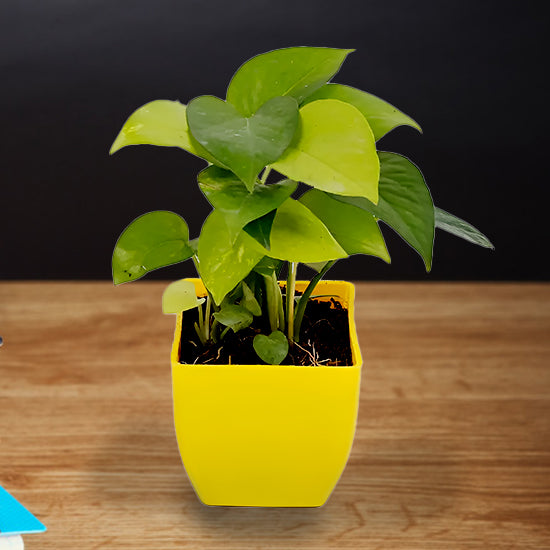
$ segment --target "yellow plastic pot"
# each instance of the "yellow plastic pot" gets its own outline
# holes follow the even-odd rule
[[[315,367],[268,365],[193,365],[180,363],[180,351],[182,316],[178,314],[171,358],[175,428],[182,461],[192,485],[201,501],[209,505],[280,507],[318,507],[325,503],[343,472],[352,446],[357,418],[362,360],[357,340],[354,318],[354,285],[341,281],[320,281],[314,294],[332,294],[348,309],[353,366],[342,367],[320,366]],[[201,281],[193,278],[199,296],[206,292]],[[307,282],[296,282],[297,290],[303,290]]]

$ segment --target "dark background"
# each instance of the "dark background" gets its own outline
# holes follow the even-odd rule
[[[331,275],[352,279],[513,280],[547,280],[548,162],[547,42],[548,16],[546,3],[460,0],[374,2],[366,0],[312,1],[222,1],[2,0],[0,8],[1,133],[0,278],[7,279],[109,279],[111,251],[120,232],[138,215],[157,209],[175,210],[189,222],[192,237],[197,236],[209,208],[196,185],[195,176],[205,163],[181,150],[146,146],[127,148],[109,158],[108,149],[126,118],[139,106],[154,99],[178,99],[185,103],[197,95],[212,94],[224,97],[227,84],[238,66],[253,55],[280,47],[301,45],[355,48],[334,80],[381,96],[417,120],[425,130],[423,135],[403,126],[379,141],[379,148],[404,154],[422,168],[436,205],[466,219],[485,233],[497,247],[494,253],[437,231],[433,271],[426,276],[421,258],[389,230],[384,231],[392,260],[391,267],[374,258],[356,256],[337,265]],[[190,262],[149,275],[158,278],[173,278],[194,273]]]

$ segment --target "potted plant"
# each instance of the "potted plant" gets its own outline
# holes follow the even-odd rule
[[[436,226],[486,248],[493,245],[471,225],[435,206],[420,170],[404,156],[375,149],[377,140],[401,124],[421,129],[414,120],[379,98],[361,90],[330,82],[351,50],[327,48],[295,47],[263,53],[244,63],[232,77],[225,100],[205,95],[184,103],[159,99],[143,105],[129,117],[113,144],[111,154],[128,145],[147,144],[178,147],[204,159],[209,165],[197,175],[200,188],[212,207],[198,238],[190,239],[187,224],[178,214],[166,211],[149,212],[133,221],[119,237],[112,259],[114,284],[134,281],[154,269],[192,259],[200,278],[171,283],[163,295],[163,312],[178,314],[171,358],[175,425],[182,461],[197,495],[205,504],[257,506],[320,506],[326,501],[344,469],[354,437],[362,360],[355,330],[353,312],[354,287],[349,282],[321,280],[336,261],[354,254],[367,254],[391,262],[378,222],[387,224],[421,255],[427,270],[431,269],[434,234]],[[312,268],[310,280],[296,281],[299,263]],[[282,269],[287,280],[278,281]]]

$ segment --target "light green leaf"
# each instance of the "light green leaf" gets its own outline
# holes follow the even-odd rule
[[[197,298],[196,293],[195,286],[192,281],[185,280],[181,280],[170,284],[165,290],[162,297],[162,309],[164,314],[172,314],[182,312],[200,306],[205,300],[205,298]]]
[[[136,280],[155,269],[184,261],[193,255],[193,251],[189,244],[189,234],[187,225],[183,218],[172,212],[166,211],[154,211],[141,216],[134,220],[121,234],[114,249],[112,261],[112,268],[114,285]]]
[[[287,337],[279,330],[273,332],[268,336],[261,334],[256,335],[253,341],[253,347],[259,357],[266,363],[272,365],[279,365],[285,358],[287,356],[289,347]]]
[[[297,102],[291,97],[275,97],[260,107],[257,112],[248,118],[244,117],[230,104],[213,96],[202,96],[190,101],[187,110],[187,118],[190,130],[194,138],[219,161],[237,175],[245,184],[248,190],[252,191],[259,172],[263,167],[279,158],[293,139],[299,119]]]
[[[332,99],[311,102],[300,109],[301,127],[297,138],[278,161],[273,163],[272,167],[289,178],[306,183],[321,190],[342,195],[364,197],[375,203],[378,202],[379,163],[373,134],[366,120],[359,110],[350,104]]]
[[[368,254],[378,257],[390,264],[390,257],[375,217],[370,213],[358,207],[333,199],[324,192],[313,189],[302,196],[299,200],[303,204],[317,216],[329,230],[334,237],[349,255],[356,254]]]
[[[220,310],[212,314],[217,321],[223,325],[231,328],[235,332],[247,327],[252,323],[253,319],[252,313],[242,305],[232,304],[222,304]]]
[[[420,254],[425,263],[427,272],[431,269],[433,250],[434,228],[434,210],[433,203],[429,190],[419,169],[407,158],[394,153],[379,152],[381,170],[379,190],[381,196],[377,206],[367,200],[357,197],[353,198],[336,195],[330,195],[335,199],[361,208],[369,212],[392,228],[410,245]]]
[[[345,250],[341,247],[321,221],[306,207],[296,200],[288,198],[277,210],[271,231],[271,248],[269,252],[270,257],[293,262],[318,262],[347,257]]]
[[[228,228],[223,213],[214,210],[206,220],[201,231],[198,249],[199,271],[206,287],[212,295],[216,303],[220,304],[226,294],[234,288],[252,269],[265,254],[265,249],[246,233],[241,232],[234,242],[230,239]]]
[[[274,97],[281,96],[290,96],[295,98],[299,104],[307,97],[323,85],[335,75],[348,54],[355,50],[309,47],[294,47],[271,51],[257,56],[249,60],[240,67],[231,80],[227,93],[227,101],[235,106],[242,115],[249,116],[267,101]]]
[[[241,300],[240,305],[246,308],[252,315],[257,316],[261,316],[262,314],[261,308],[254,294],[248,285],[243,280],[242,285],[243,295],[243,299]]]
[[[190,134],[186,116],[186,106],[177,101],[163,100],[157,100],[146,104],[139,108],[128,118],[114,142],[110,150],[111,155],[125,146],[145,144],[178,147],[211,162],[216,162],[211,156]]]
[[[231,172],[214,166],[210,166],[198,174],[199,186],[206,197],[215,208],[223,213],[232,239],[236,238],[241,229],[250,222],[265,215],[279,206],[296,190],[297,183],[290,180],[285,180],[269,185],[258,184],[254,186],[252,193],[248,191],[241,180]]]
[[[355,88],[339,84],[327,84],[306,99],[306,103],[322,99],[335,99],[349,103],[355,106],[363,115],[367,120],[373,132],[376,142],[387,133],[396,127],[403,125],[408,125],[422,132],[421,128],[417,122],[390,104],[374,95]]]
[[[437,207],[435,209],[435,227],[443,230],[472,243],[487,248],[495,249],[493,245],[486,236],[469,223]]]

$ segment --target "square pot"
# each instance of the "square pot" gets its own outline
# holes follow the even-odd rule
[[[186,472],[199,499],[206,505],[281,507],[318,507],[325,503],[343,472],[352,446],[357,418],[362,361],[354,321],[354,285],[343,281],[319,281],[315,293],[333,295],[348,309],[353,366],[225,365],[196,365],[180,363],[182,315],[178,314],[171,357],[175,427],[179,449]],[[203,284],[199,279],[192,279],[200,296],[206,294]],[[308,282],[298,281],[296,290],[304,290]]]

